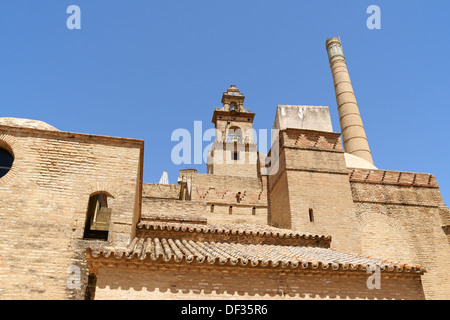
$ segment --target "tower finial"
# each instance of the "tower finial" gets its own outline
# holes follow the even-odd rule
[[[169,184],[168,175],[169,174],[165,171],[163,171],[163,173],[160,179],[159,184]]]

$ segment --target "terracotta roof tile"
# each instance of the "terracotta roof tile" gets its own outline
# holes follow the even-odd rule
[[[207,218],[202,216],[187,215],[181,214],[148,214],[142,222],[141,224],[150,224],[154,222],[167,223],[176,223],[199,224],[206,224],[207,222]]]
[[[419,266],[411,266],[374,258],[360,256],[328,248],[300,246],[292,246],[257,244],[249,244],[218,242],[195,241],[193,240],[139,237],[134,239],[127,248],[87,248],[87,259],[111,259],[125,261],[134,261],[144,263],[152,263],[152,261],[170,261],[191,263],[193,262],[223,265],[236,265],[258,267],[286,267],[306,269],[353,270],[366,270],[371,266],[379,266],[382,272],[404,272],[422,274],[427,271]]]
[[[322,238],[331,240],[331,236],[318,235],[287,229],[283,229],[269,226],[242,224],[200,224],[177,222],[167,222],[152,220],[141,220],[137,225],[138,229],[174,231],[205,233],[240,235],[261,236],[268,237],[291,238],[316,238],[314,239]]]

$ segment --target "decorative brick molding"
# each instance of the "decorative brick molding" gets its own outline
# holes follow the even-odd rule
[[[422,187],[435,188],[439,188],[435,176],[431,174],[423,173],[404,172],[394,171],[381,170],[363,169],[351,169],[349,172],[349,176],[350,182],[355,182],[377,184],[394,185],[409,186]]]
[[[340,133],[317,131],[312,130],[298,129],[289,128],[280,131],[280,148],[295,148],[308,149],[328,151],[343,152],[340,138]]]

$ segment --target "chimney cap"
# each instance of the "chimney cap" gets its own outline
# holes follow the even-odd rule
[[[332,43],[333,42],[337,42],[341,43],[340,39],[337,37],[332,37],[328,39],[327,38],[326,45],[328,48],[328,45]]]

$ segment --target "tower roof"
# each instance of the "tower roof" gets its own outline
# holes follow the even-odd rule
[[[249,109],[245,109],[243,104],[245,97],[239,90],[235,85],[231,85],[223,94],[222,99],[223,108],[216,108],[214,112],[212,122],[215,124],[218,119],[222,120],[231,121],[231,120],[236,121],[253,122],[254,114]]]
[[[230,88],[228,88],[227,92],[223,93],[226,94],[236,96],[243,96],[243,95],[235,85],[231,85]]]
[[[245,97],[239,90],[235,85],[231,85],[227,90],[227,91],[223,93],[222,100],[221,102],[225,105],[225,104],[229,104],[228,105],[232,103],[242,106],[244,101]]]

